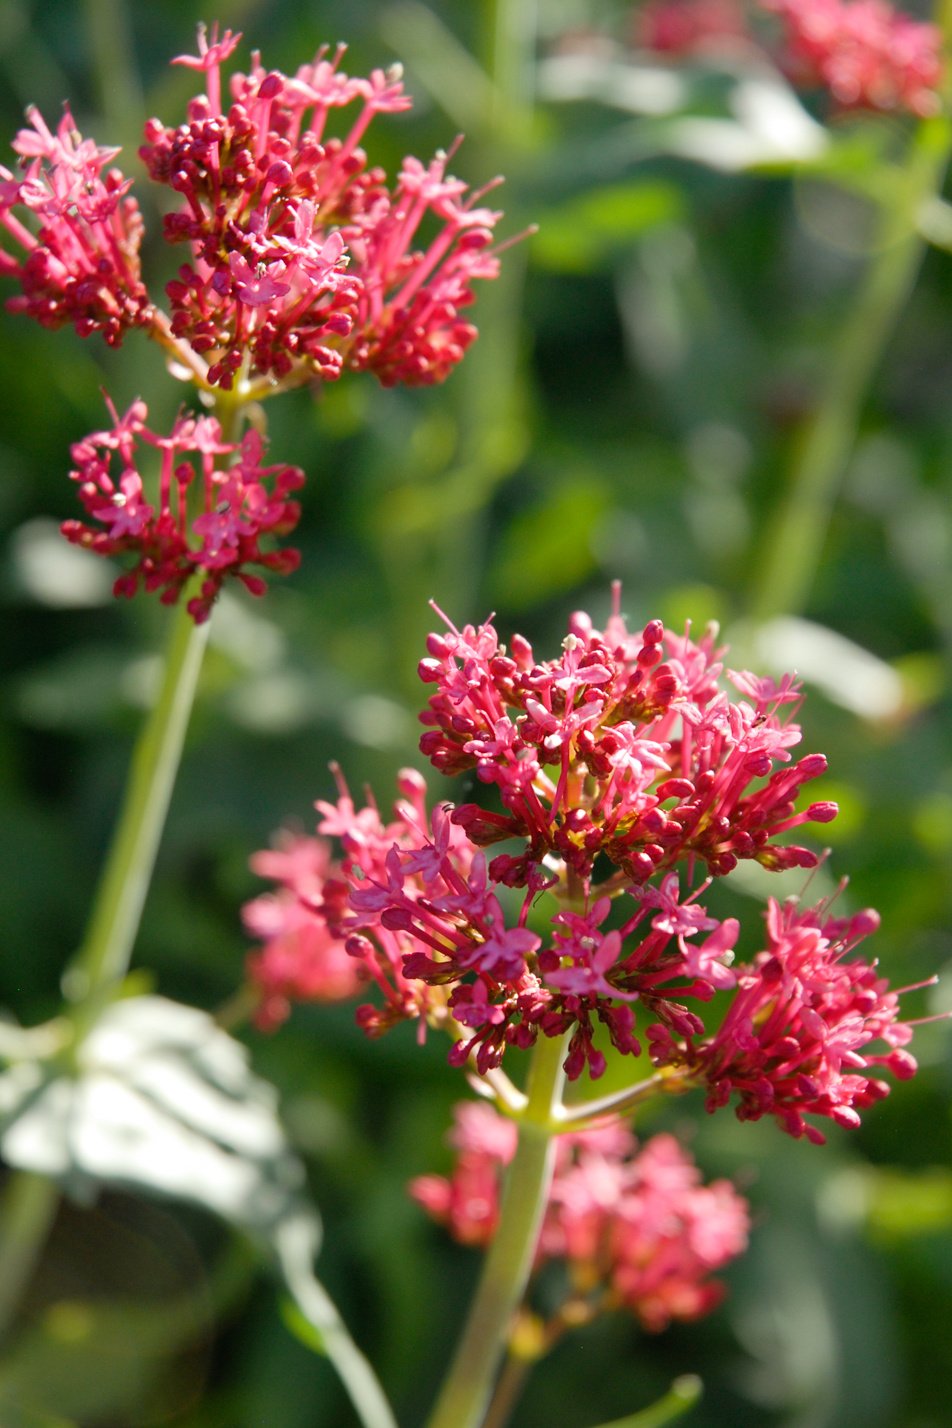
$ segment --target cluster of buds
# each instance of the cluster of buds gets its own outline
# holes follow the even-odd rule
[[[189,104],[187,121],[175,128],[149,119],[140,153],[151,178],[171,191],[178,204],[164,219],[165,240],[188,249],[187,259],[167,287],[168,314],[152,299],[141,277],[139,253],[144,226],[128,179],[111,164],[119,150],[100,148],[77,132],[68,107],[54,133],[34,108],[14,143],[23,173],[0,168],[0,224],[22,253],[0,250],[0,274],[16,279],[21,291],[7,305],[54,329],[70,323],[82,337],[97,332],[116,347],[131,329],[143,329],[169,353],[172,374],[194,383],[209,403],[225,391],[234,407],[304,383],[337,379],[344,370],[373,372],[383,385],[436,383],[446,379],[477,334],[463,313],[473,300],[473,283],[499,273],[491,233],[500,215],[448,172],[449,154],[439,153],[428,165],[408,156],[393,186],[382,169],[370,166],[360,142],[374,117],[410,108],[398,68],[355,79],[342,71],[343,46],[330,56],[324,48],[292,77],[263,67],[256,53],[249,72],[230,76],[230,98],[223,95],[222,67],[242,37],[199,29],[198,54],[172,61],[202,72],[206,89]],[[261,558],[255,541],[259,530],[278,534],[292,526],[295,507],[283,497],[298,478],[275,474],[274,497],[263,497],[256,451],[245,450],[228,492],[206,469],[206,486],[217,498],[199,513],[202,551],[189,547],[182,513],[170,509],[174,486],[188,483],[163,467],[163,496],[149,513],[128,462],[114,487],[96,445],[121,450],[120,435],[98,433],[79,445],[89,454],[76,456],[82,503],[102,528],[67,521],[64,534],[103,555],[135,550],[140,562],[118,589],[154,588],[173,601],[194,565],[210,573],[193,612],[203,618],[225,574],[239,574],[251,590],[261,585],[240,572],[249,562],[285,572],[297,563],[293,552]],[[216,439],[208,422],[182,419],[165,448],[201,451],[204,464]],[[327,133],[332,111],[357,107],[342,137]],[[194,448],[185,433],[190,421],[198,437]],[[221,515],[221,540],[211,529]]]
[[[293,549],[261,551],[261,536],[284,536],[296,526],[301,508],[290,496],[305,479],[299,468],[286,465],[262,467],[263,440],[251,429],[239,444],[224,441],[218,420],[210,416],[179,416],[168,436],[161,436],[146,428],[146,403],[136,400],[121,418],[107,401],[114,424],[110,429],[93,433],[71,447],[80,502],[95,525],[77,520],[65,520],[61,530],[70,542],[105,556],[136,556],[136,564],[115,580],[114,594],[132,597],[140,586],[159,593],[163,603],[174,603],[195,572],[203,573],[200,589],[187,606],[197,624],[205,620],[226,576],[235,576],[253,595],[264,593],[265,580],[247,568],[253,566],[284,575],[298,566],[299,553]],[[143,445],[160,451],[156,480],[142,479]],[[148,500],[147,482],[156,488]]]
[[[760,8],[780,17],[783,34],[778,46],[754,31],[748,11],[738,0],[654,0],[639,8],[633,25],[636,44],[665,56],[688,56],[717,48],[765,44],[775,52],[775,59],[799,87],[826,90],[839,110],[867,109],[927,115],[937,111],[943,70],[940,33],[936,25],[917,20],[883,0],[759,0]]]
[[[711,1311],[723,1298],[723,1284],[709,1277],[745,1250],[749,1225],[748,1205],[728,1180],[703,1184],[697,1167],[672,1135],[659,1134],[639,1147],[628,1128],[619,1123],[609,1127],[562,1135],[557,1139],[555,1170],[536,1250],[535,1269],[556,1262],[564,1268],[568,1296],[545,1327],[549,1342],[568,1324],[582,1324],[602,1312],[623,1309],[635,1315],[645,1329],[657,1332],[674,1320],[691,1321]],[[484,1247],[491,1241],[498,1223],[502,1174],[516,1152],[517,1126],[487,1105],[473,1102],[458,1104],[449,1142],[457,1154],[451,1176],[422,1175],[410,1184],[410,1194],[461,1243]]]
[[[342,783],[337,803],[322,803],[316,846],[276,869],[283,890],[272,904],[272,932],[250,966],[262,989],[263,1021],[271,1024],[276,1001],[316,996],[312,965],[296,974],[280,909],[296,930],[303,914],[313,918],[326,944],[336,941],[383,992],[383,1005],[362,1006],[358,1020],[373,1035],[408,1017],[445,1029],[454,1038],[449,1060],[485,1075],[499,1068],[508,1049],[567,1034],[566,1075],[599,1077],[607,1066],[598,1027],[619,1053],[638,1058],[644,1049],[669,1090],[703,1087],[711,1110],[733,1099],[742,1120],[771,1115],[792,1135],[823,1140],[808,1114],[855,1126],[859,1111],[886,1093],[881,1067],[902,1078],[915,1072],[896,996],[870,963],[849,956],[878,921],[872,912],[836,921],[825,902],[811,909],[770,902],[765,944],[749,963],[734,963],[739,922],[710,916],[700,899],[713,878],[725,875],[744,857],[771,869],[815,866],[816,854],[778,838],[807,821],[828,822],[836,806],[822,801],[796,812],[797,792],[826,767],[819,754],[791,761],[800,733],[791,716],[800,700],[796,682],[729,672],[738,700],[721,688],[722,667],[712,631],[696,642],[653,621],[633,636],[617,611],[602,632],[584,614],[573,615],[560,658],[540,663],[518,635],[504,650],[490,624],[432,635],[420,675],[436,687],[423,714],[423,749],[442,772],[469,770],[498,789],[502,812],[470,804],[437,806],[427,818],[423,778],[405,771],[393,822],[385,824],[373,802],[358,810]],[[702,1011],[720,992],[730,1005],[707,1024]],[[483,846],[501,838],[517,844],[488,861]],[[343,856],[332,862],[326,839],[339,839]],[[296,879],[309,866],[307,890]]]

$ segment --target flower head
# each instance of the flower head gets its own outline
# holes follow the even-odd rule
[[[17,279],[22,292],[6,303],[11,310],[25,312],[46,327],[57,328],[70,322],[82,337],[98,331],[111,346],[118,346],[128,329],[149,324],[153,310],[140,275],[139,252],[143,227],[137,203],[129,194],[130,182],[110,163],[119,150],[100,148],[79,134],[67,106],[54,133],[34,107],[26,112],[32,128],[21,130],[13,144],[24,173],[20,179],[0,166],[0,224],[25,252],[20,260],[0,248],[0,273]]]
[[[916,20],[882,0],[762,0],[765,8],[777,12],[783,22],[785,37],[784,61],[797,83],[824,87],[841,109],[867,108],[927,115],[935,112],[939,103],[937,91],[942,77],[941,36],[937,26]]]
[[[632,25],[634,42],[640,47],[666,57],[681,57],[746,39],[748,34],[748,25],[744,7],[739,0],[649,0],[635,8]]]
[[[912,1030],[898,1019],[898,999],[872,966],[844,957],[876,923],[872,913],[834,921],[826,904],[799,913],[792,905],[770,905],[767,949],[749,965],[735,964],[740,921],[712,916],[701,899],[709,885],[745,857],[771,869],[817,863],[809,849],[779,841],[790,828],[835,817],[836,805],[821,800],[796,811],[798,790],[826,768],[820,754],[792,761],[801,691],[792,676],[775,682],[744,671],[726,673],[710,631],[698,642],[653,622],[631,637],[618,611],[600,632],[584,614],[573,615],[561,657],[540,663],[520,635],[505,650],[491,624],[431,636],[421,677],[435,688],[424,715],[423,749],[443,771],[472,768],[500,796],[503,812],[472,804],[438,806],[428,814],[421,775],[404,772],[394,822],[384,825],[373,802],[358,810],[342,782],[337,803],[319,803],[321,836],[340,839],[345,854],[334,866],[334,897],[298,903],[341,943],[383,993],[384,1007],[363,1006],[358,1018],[373,1035],[406,1018],[450,1032],[450,1063],[492,1074],[512,1049],[527,1049],[541,1037],[566,1037],[566,1076],[603,1075],[609,1049],[638,1059],[644,1048],[671,1091],[704,1085],[710,1110],[737,1096],[744,1120],[771,1112],[789,1133],[823,1139],[804,1114],[856,1125],[859,1110],[886,1092],[871,1067],[909,1076],[916,1066],[904,1049]],[[501,838],[517,840],[516,850],[488,859],[482,848]],[[729,1003],[711,1018],[706,1008],[718,998]]]
[[[709,1111],[737,1097],[737,1117],[748,1121],[772,1114],[786,1132],[822,1144],[824,1135],[805,1115],[826,1117],[849,1129],[860,1125],[859,1112],[888,1095],[889,1088],[879,1074],[884,1069],[904,1080],[916,1073],[916,1062],[907,1050],[913,1027],[899,1020],[899,998],[872,963],[850,957],[857,944],[878,927],[878,915],[868,910],[846,919],[830,918],[828,903],[801,910],[795,899],[782,905],[771,899],[767,916],[767,947],[748,965],[735,967],[737,982],[726,1016],[717,1031],[698,1040],[675,1041],[661,1026],[649,1031],[656,1063],[683,1066],[691,1079],[705,1086]]]
[[[239,444],[223,441],[219,423],[214,417],[181,415],[166,438],[146,427],[146,403],[136,400],[121,418],[107,399],[114,425],[74,444],[72,477],[89,521],[64,521],[61,531],[71,542],[105,556],[135,556],[135,565],[116,580],[115,593],[131,597],[140,586],[159,593],[163,603],[175,603],[188,580],[199,570],[205,575],[200,592],[188,604],[197,623],[205,619],[226,577],[235,576],[253,594],[264,593],[265,581],[248,567],[284,574],[297,567],[299,554],[293,549],[262,550],[261,539],[289,534],[299,519],[299,505],[289,496],[303,484],[303,472],[288,465],[262,466],[263,443],[259,433],[250,430]],[[150,479],[143,446],[159,451],[157,479]]]
[[[748,1205],[727,1180],[704,1185],[698,1169],[672,1135],[657,1135],[640,1148],[626,1128],[616,1125],[605,1129],[561,1135],[557,1143],[556,1167],[536,1251],[536,1269],[551,1261],[564,1264],[570,1288],[564,1318],[579,1322],[601,1310],[626,1309],[651,1331],[663,1330],[672,1320],[693,1320],[710,1311],[723,1298],[724,1286],[710,1277],[746,1248],[749,1225]],[[458,1154],[450,1177],[421,1176],[410,1184],[410,1194],[461,1243],[485,1247],[492,1239],[498,1223],[502,1172],[515,1152],[516,1128],[487,1105],[465,1103],[456,1107],[456,1126],[448,1139]]]
[[[607,858],[637,885],[685,860],[703,863],[714,876],[729,872],[741,858],[753,858],[768,867],[814,866],[817,857],[803,847],[781,844],[779,836],[804,822],[836,816],[834,805],[815,803],[798,815],[794,802],[802,786],[826,770],[825,758],[813,754],[794,764],[789,751],[800,742],[800,729],[791,716],[800,700],[796,683],[748,682],[733,674],[747,697],[733,702],[718,682],[723,670],[713,630],[696,642],[653,621],[632,636],[616,610],[603,633],[584,614],[573,615],[560,658],[538,662],[528,642],[516,635],[507,653],[491,624],[429,636],[429,657],[420,664],[421,680],[436,687],[420,720],[427,726],[420,748],[444,774],[474,769],[480,781],[497,786],[504,813],[464,804],[452,815],[479,845],[514,837],[524,842],[524,855],[505,864],[506,882],[525,883],[531,868],[554,854],[583,878],[589,878],[599,855]]]
[[[231,76],[229,101],[223,100],[220,69],[240,38],[229,33],[220,41],[201,32],[197,57],[181,56],[177,61],[205,74],[206,90],[189,104],[187,122],[174,128],[150,119],[141,153],[152,179],[171,187],[181,203],[163,222],[167,240],[188,245],[192,255],[167,289],[172,307],[171,331],[208,361],[208,382],[229,389],[239,377],[266,376],[277,382],[337,378],[345,368],[374,371],[385,385],[440,382],[477,334],[460,312],[472,302],[472,281],[496,276],[499,263],[489,244],[498,216],[447,172],[448,155],[438,155],[428,167],[408,157],[393,189],[381,169],[370,167],[361,143],[374,117],[409,109],[399,67],[355,79],[342,71],[343,46],[332,54],[324,47],[292,76],[264,68],[256,53],[250,71]],[[355,109],[342,134],[331,134],[337,111]]]
[[[339,874],[331,858],[331,844],[325,839],[283,834],[274,849],[258,853],[250,860],[253,871],[278,883],[277,891],[261,895],[243,906],[243,920],[247,931],[263,945],[248,958],[248,975],[259,996],[255,1020],[261,1030],[273,1030],[288,1017],[292,1001],[332,1002],[352,998],[363,984],[362,965],[348,955],[341,940],[335,936],[318,913],[340,885]]]

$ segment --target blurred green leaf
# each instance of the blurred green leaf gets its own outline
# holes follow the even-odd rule
[[[493,560],[492,581],[502,599],[520,605],[570,587],[585,579],[595,566],[593,535],[609,507],[609,490],[599,479],[580,473],[576,480],[557,489],[540,502],[513,518]]]
[[[674,185],[660,180],[639,180],[595,189],[556,209],[546,211],[532,245],[533,261],[555,272],[585,272],[601,264],[614,253],[626,250],[641,233],[681,220],[685,210],[683,195]]]
[[[278,1121],[276,1091],[251,1072],[246,1049],[218,1028],[207,1013],[155,996],[136,996],[109,1005],[75,1053],[76,1065],[22,1061],[0,1075],[0,1147],[9,1165],[51,1177],[77,1199],[88,1200],[104,1185],[140,1190],[197,1204],[269,1244],[285,1222],[304,1225],[313,1254],[319,1241],[319,1217],[303,1197],[304,1169],[291,1151]]]
[[[949,1230],[952,1225],[952,1169],[933,1167],[913,1174],[881,1169],[869,1172],[867,1185],[869,1226],[874,1235],[883,1242],[894,1244],[912,1238]]]

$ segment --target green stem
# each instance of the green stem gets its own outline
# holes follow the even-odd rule
[[[103,1006],[128,969],[180,760],[208,634],[208,622],[197,627],[186,609],[189,589],[184,590],[174,614],[161,687],[133,751],[124,801],[94,900],[83,944],[63,977],[64,997],[73,1004],[72,1039],[74,1048],[92,1026]],[[22,1170],[11,1175],[0,1211],[0,1330],[8,1322],[40,1256],[56,1209],[57,1191],[51,1181]],[[219,412],[224,440],[234,440],[242,421],[240,408],[232,402]]]
[[[391,1408],[370,1365],[351,1337],[333,1301],[310,1268],[310,1255],[301,1254],[293,1222],[276,1236],[275,1243],[285,1282],[299,1311],[317,1332],[321,1350],[330,1361],[347,1393],[363,1428],[398,1428]]]
[[[507,1357],[482,1428],[505,1428],[509,1423],[516,1404],[521,1396],[533,1367],[534,1361],[510,1353]]]
[[[478,1428],[483,1421],[514,1314],[524,1295],[551,1180],[554,1155],[554,1121],[563,1083],[564,1039],[540,1037],[532,1054],[526,1109],[520,1118],[518,1146],[506,1182],[498,1228],[483,1266],[481,1278],[458,1349],[428,1424],[428,1428]]]
[[[184,593],[173,619],[161,688],[135,746],[124,803],[97,892],[85,940],[64,980],[64,990],[70,1001],[96,1005],[126,973],[148,889],[179,763],[208,634],[208,623],[196,625],[186,608]]]
[[[0,1339],[4,1336],[9,1323],[30,1280],[49,1233],[58,1206],[58,1191],[54,1184],[41,1175],[30,1172],[12,1172],[5,1187],[0,1212]]]
[[[883,204],[876,247],[855,300],[840,331],[817,405],[803,432],[794,461],[787,492],[758,543],[760,555],[750,599],[750,614],[758,622],[803,610],[823,555],[824,540],[841,479],[856,437],[863,398],[915,280],[925,247],[916,229],[923,205],[940,187],[952,146],[949,119],[944,116],[922,122],[915,133],[898,192]]]

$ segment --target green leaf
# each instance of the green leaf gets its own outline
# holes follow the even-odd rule
[[[532,243],[533,261],[556,272],[587,272],[616,252],[628,248],[634,238],[647,231],[678,221],[684,215],[684,202],[679,190],[673,185],[656,180],[625,183],[599,188],[547,213]]]
[[[116,1186],[194,1203],[214,1213],[266,1245],[298,1310],[334,1364],[365,1428],[395,1428],[392,1414],[369,1365],[356,1348],[326,1291],[313,1274],[313,1263],[320,1239],[320,1219],[303,1192],[305,1170],[288,1145],[277,1115],[277,1092],[251,1071],[247,1050],[221,1030],[207,1013],[155,996],[135,996],[109,1005],[75,1051],[73,1064],[32,1061],[18,1062],[0,1077],[0,1152],[12,1167],[48,1176],[76,1199],[90,1201],[102,1186]]]
[[[288,1221],[305,1225],[312,1253],[320,1242],[318,1213],[303,1199],[304,1168],[291,1151],[278,1119],[276,1091],[252,1073],[246,1049],[217,1027],[208,1014],[156,996],[137,996],[109,1005],[78,1050],[74,1067],[31,1061],[17,1063],[0,1077],[0,1149],[10,1166],[48,1176],[75,1198],[89,1201],[104,1184],[197,1203],[255,1237],[271,1242],[278,1227]]]
[[[796,171],[804,163],[814,164],[826,151],[830,141],[826,130],[809,115],[784,77],[768,65],[673,70],[659,65],[645,65],[594,54],[560,56],[545,62],[539,72],[540,93],[549,100],[566,102],[589,101],[643,118],[628,133],[629,159],[641,159],[656,153],[674,153],[728,173],[767,167],[772,172]],[[615,149],[620,155],[626,135],[615,135]]]
[[[503,601],[519,604],[534,602],[579,583],[587,577],[597,564],[593,537],[609,506],[609,492],[605,483],[596,476],[580,472],[573,481],[550,492],[545,500],[526,509],[513,519],[504,534],[493,562],[491,584]]]

